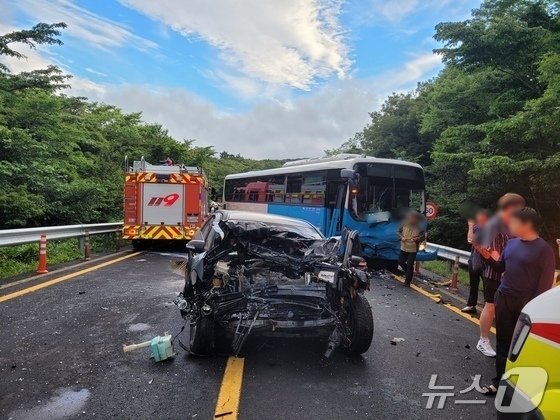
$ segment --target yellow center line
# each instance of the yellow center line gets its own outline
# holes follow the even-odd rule
[[[411,288],[416,291],[436,302],[441,303],[445,307],[456,314],[480,326],[479,319],[469,314],[464,313],[459,309],[451,304],[442,302],[440,294],[432,294],[428,292],[422,288],[415,285],[411,283]],[[404,283],[404,279],[400,276],[392,274],[393,278],[402,283]],[[490,332],[494,334],[496,333],[495,328],[491,326]]]
[[[0,297],[0,303],[25,295],[56,284],[68,280],[116,263],[138,255],[142,253],[142,251],[138,251],[115,259],[72,273],[47,281],[34,286],[29,287]]]
[[[244,366],[244,359],[232,356],[230,356],[227,361],[225,370],[217,401],[216,405],[214,418],[219,419],[236,420],[238,417]]]

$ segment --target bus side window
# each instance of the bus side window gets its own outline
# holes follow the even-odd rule
[[[301,196],[302,190],[301,192],[302,184],[302,178],[301,174],[289,175],[287,179],[286,198],[286,203],[301,203],[302,195]]]

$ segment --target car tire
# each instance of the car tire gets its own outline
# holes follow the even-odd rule
[[[215,340],[215,320],[210,316],[199,316],[196,321],[191,322],[190,327],[190,334],[189,345],[191,353],[197,355],[206,355],[211,354],[214,348]]]
[[[350,352],[357,354],[365,353],[371,345],[374,331],[374,325],[373,316],[370,304],[364,296],[360,294],[351,301],[349,311],[349,322],[350,332],[349,337],[350,343],[349,348]]]

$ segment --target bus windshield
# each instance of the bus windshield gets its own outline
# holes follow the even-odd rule
[[[402,215],[410,209],[424,212],[424,178],[422,169],[410,166],[390,164],[370,163],[361,163],[356,165],[356,170],[360,176],[358,185],[353,187],[350,206],[353,216],[360,220],[369,220],[369,214],[399,210]]]

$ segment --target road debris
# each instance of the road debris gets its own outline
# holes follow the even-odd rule
[[[162,361],[175,356],[176,354],[174,351],[172,343],[172,336],[167,332],[162,336],[156,336],[151,340],[144,342],[136,344],[127,345],[123,345],[123,349],[124,353],[133,351],[137,349],[149,347],[151,350],[151,357],[157,362]]]
[[[399,337],[392,337],[390,341],[391,345],[397,345],[397,343],[406,341],[404,340],[406,339]]]

